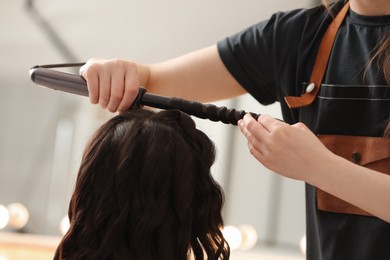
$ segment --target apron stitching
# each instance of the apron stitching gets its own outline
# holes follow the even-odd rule
[[[320,99],[333,100],[360,100],[377,101],[390,101],[390,99],[378,99],[362,98],[335,98],[320,96],[316,96]]]

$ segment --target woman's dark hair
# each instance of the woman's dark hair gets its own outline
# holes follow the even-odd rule
[[[382,68],[384,75],[388,85],[390,86],[390,28],[385,35],[381,42],[378,46],[376,51],[374,55],[370,61],[370,66],[375,60],[377,65],[377,66]],[[384,135],[387,137],[390,137],[390,119],[389,119],[386,127]]]
[[[70,202],[69,210],[70,228],[63,238],[56,251],[55,259],[137,259],[141,260],[160,259],[187,259],[191,256],[195,259],[229,259],[230,249],[220,230],[223,225],[221,213],[224,200],[223,191],[210,174],[210,170],[215,158],[214,144],[203,132],[197,129],[194,122],[188,115],[178,111],[168,111],[154,112],[142,109],[137,109],[115,116],[99,128],[85,150],[78,175],[75,189]]]

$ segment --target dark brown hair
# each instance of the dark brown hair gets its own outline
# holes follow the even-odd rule
[[[369,63],[369,65],[371,65],[376,61],[377,66],[382,68],[384,75],[385,78],[389,86],[390,84],[390,29],[385,35],[381,42],[378,46],[375,53]],[[385,129],[384,135],[387,137],[390,137],[390,118]]]
[[[86,148],[78,175],[74,192],[71,198],[69,209],[70,228],[63,238],[56,252],[55,259],[137,259],[141,260],[170,259],[188,259],[191,254],[196,259],[229,259],[230,249],[220,230],[223,225],[221,213],[224,199],[222,190],[209,172],[214,161],[215,153],[213,142],[201,131],[196,129],[194,121],[187,115],[178,111],[164,111],[156,113],[142,109],[137,109],[115,116],[103,125],[97,131]]]
[[[390,29],[383,37],[381,41],[373,52],[374,53],[367,65],[367,68],[375,64],[379,67],[380,67],[383,72],[386,81],[389,86],[390,84]],[[334,16],[334,15],[331,10],[330,3],[332,1],[326,0],[321,0],[323,4],[331,15]],[[390,118],[389,121],[386,127],[384,135],[388,137],[390,137]]]

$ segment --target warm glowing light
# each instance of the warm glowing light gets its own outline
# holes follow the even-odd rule
[[[306,235],[302,235],[304,236],[302,237],[299,244],[300,248],[301,251],[304,256],[306,255],[306,240],[307,242],[306,237]]]
[[[256,245],[258,238],[257,232],[256,232],[255,228],[249,225],[241,225],[239,228],[242,237],[242,241],[241,244],[239,248],[242,250],[249,250],[251,249]]]
[[[6,207],[0,204],[0,229],[2,229],[6,227],[9,221],[9,213]]]
[[[13,228],[20,229],[24,227],[27,223],[29,219],[29,212],[25,206],[23,204],[19,203],[12,203],[7,206],[7,207],[9,214],[9,221],[8,225]]]
[[[70,222],[68,216],[64,216],[66,217],[63,217],[60,223],[60,231],[62,235],[65,235],[67,231],[68,231],[70,226]]]
[[[229,244],[231,250],[235,250],[239,248],[241,244],[242,240],[242,237],[241,233],[239,229],[233,226],[225,226],[222,231],[223,235]]]

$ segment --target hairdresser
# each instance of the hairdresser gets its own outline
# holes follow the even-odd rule
[[[216,45],[170,60],[156,64],[143,64],[125,60],[112,60],[90,59],[80,72],[87,81],[91,101],[112,112],[127,110],[135,98],[139,86],[145,86],[149,92],[207,102],[230,98],[249,93],[260,103],[266,105],[276,102],[280,103],[285,123],[263,114],[257,121],[248,114],[239,122],[239,128],[247,140],[250,152],[258,161],[273,171],[288,178],[300,180],[306,182],[307,260],[365,260],[390,259],[390,142],[386,132],[390,109],[390,0],[352,0],[327,3],[308,9],[301,9],[277,13],[269,18],[221,41]]]

